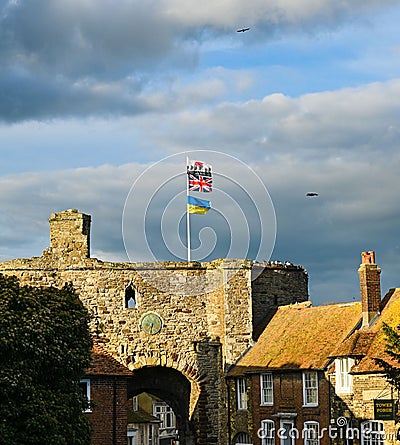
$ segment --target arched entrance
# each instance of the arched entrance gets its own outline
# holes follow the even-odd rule
[[[133,371],[133,377],[129,383],[128,392],[128,399],[144,392],[158,397],[167,403],[173,410],[176,416],[177,420],[179,435],[179,445],[195,445],[195,437],[192,425],[190,419],[190,406],[191,384],[189,380],[180,372],[172,368],[159,366],[149,367],[150,366]]]

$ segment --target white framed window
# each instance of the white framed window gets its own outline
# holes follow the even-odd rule
[[[176,418],[172,408],[164,402],[159,403],[153,403],[153,415],[159,418],[161,422],[160,429],[167,429],[176,428]]]
[[[361,445],[384,445],[385,440],[384,439],[385,434],[384,431],[384,426],[383,422],[379,421],[366,421],[361,424]]]
[[[153,438],[154,440],[154,426],[151,424],[149,424],[148,435],[148,445],[153,445],[154,443]]]
[[[319,445],[320,441],[319,432],[319,423],[314,421],[308,421],[304,423],[304,428],[303,433],[304,445]]]
[[[242,377],[238,377],[236,381],[237,404],[237,410],[243,409],[247,409],[247,403],[246,384],[245,379]]]
[[[261,405],[273,405],[273,377],[272,373],[266,373],[260,375],[261,400]]]
[[[90,379],[81,379],[79,383],[82,393],[84,397],[88,401],[89,407],[83,412],[91,412],[90,405],[91,396],[90,385]]]
[[[250,437],[249,434],[242,432],[243,433],[239,433],[234,437],[233,444],[236,445],[253,445]]]
[[[336,380],[335,389],[337,393],[352,393],[352,376],[349,372],[354,364],[354,359],[348,357],[339,358],[335,359],[335,374]]]
[[[304,406],[318,406],[318,375],[316,371],[308,371],[303,373],[303,402]]]
[[[259,436],[261,439],[261,444],[264,445],[275,445],[275,424],[273,420],[266,419],[261,421],[261,428]]]

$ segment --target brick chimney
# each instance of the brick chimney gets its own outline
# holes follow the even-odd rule
[[[54,257],[68,261],[75,261],[90,257],[90,232],[91,216],[79,212],[75,209],[68,210],[51,214],[49,221],[50,225],[50,247],[47,251]]]
[[[360,291],[362,307],[362,327],[365,328],[369,327],[374,318],[379,314],[381,298],[380,277],[381,270],[375,263],[375,251],[368,251],[361,254],[362,262],[358,270],[358,272],[360,279]]]

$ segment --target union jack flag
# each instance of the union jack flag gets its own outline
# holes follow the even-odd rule
[[[189,191],[207,192],[211,192],[212,190],[212,177],[208,177],[200,175],[196,175],[188,173],[188,183]]]

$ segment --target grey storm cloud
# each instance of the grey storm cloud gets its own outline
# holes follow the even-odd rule
[[[141,95],[145,86],[153,81],[153,72],[162,71],[167,56],[179,66],[186,57],[185,65],[191,57],[187,50],[177,47],[174,40],[174,28],[172,24],[160,16],[155,4],[129,1],[115,3],[111,1],[91,2],[39,0],[35,2],[8,2],[0,11],[0,58],[2,62],[0,73],[0,115],[4,121],[18,121],[26,119],[48,119],[53,117],[112,114],[133,114],[149,110]]]
[[[12,69],[7,72],[0,73],[0,89],[4,89],[0,106],[0,115],[4,120],[9,122],[33,119],[44,120],[62,116],[67,117],[77,117],[88,116],[99,113],[103,115],[116,114],[133,114],[147,111],[151,108],[141,96],[140,92],[143,86],[143,81],[132,79],[126,79],[120,82],[98,82],[93,79],[84,79],[73,82],[61,75],[54,78],[42,73],[36,74],[18,69]]]
[[[152,101],[152,94],[160,88],[159,84],[168,78],[168,73],[192,68],[196,65],[199,47],[202,41],[228,35],[242,22],[257,28],[249,44],[261,41],[280,28],[302,29],[312,23],[319,26],[331,26],[357,13],[379,7],[380,3],[374,0],[350,2],[297,0],[278,0],[267,3],[263,0],[245,2],[234,0],[218,3],[208,1],[158,0],[146,1],[126,0],[117,2],[109,0],[38,0],[34,2],[14,0],[0,2],[0,94],[1,98],[0,119],[10,122],[31,119],[45,119],[61,117],[118,114],[131,115],[152,110],[165,112],[170,102]],[[173,106],[179,107],[180,103],[176,101]]]
[[[60,74],[72,77],[78,76],[115,78],[124,77],[130,69],[152,64],[151,61],[161,57],[173,48],[172,30],[170,24],[162,18],[152,2],[128,2],[124,1],[116,3],[112,1],[73,1],[39,0],[34,2],[10,2],[1,15],[2,57],[8,59],[9,63],[20,63],[28,69],[37,71],[46,70],[55,75]]]

